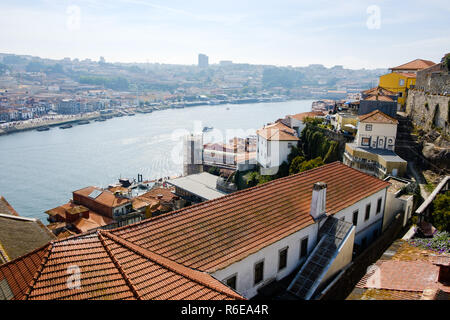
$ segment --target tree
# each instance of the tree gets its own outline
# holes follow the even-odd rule
[[[303,172],[309,170],[323,165],[324,163],[321,157],[318,157],[316,158],[308,161],[304,161],[301,165],[299,169],[299,172]]]
[[[248,187],[252,187],[257,185],[259,181],[259,177],[260,177],[259,173],[255,171],[251,172],[250,172],[248,176],[247,183]]]
[[[305,160],[306,159],[302,156],[296,156],[292,161],[290,166],[289,169],[289,173],[290,175],[295,174],[300,172],[300,168],[302,164]]]
[[[447,193],[437,195],[433,203],[434,209],[432,215],[433,225],[441,231],[450,231],[450,191],[445,192]]]

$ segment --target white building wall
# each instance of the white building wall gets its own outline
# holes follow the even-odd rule
[[[224,282],[233,275],[237,275],[236,286],[236,290],[246,298],[250,298],[256,295],[258,289],[274,279],[278,280],[284,278],[303,262],[299,260],[300,252],[301,240],[308,236],[308,255],[313,249],[317,243],[318,224],[314,224],[295,233],[277,242],[266,247],[242,260],[211,274],[217,279]],[[368,197],[359,201],[335,214],[334,217],[339,219],[343,218],[349,222],[353,222],[353,212],[358,209],[359,210],[358,221],[355,231],[355,243],[360,244],[363,237],[367,237],[368,245],[373,239],[373,234],[374,230],[379,230],[379,235],[381,232],[387,189],[383,189]],[[254,278],[254,268],[255,264],[264,259],[264,280],[256,286],[253,284]],[[278,273],[278,268],[279,250],[288,247],[287,267]],[[365,221],[365,211],[367,203],[371,203],[371,210],[369,219]],[[380,213],[376,214],[377,202],[380,197],[382,200]]]
[[[257,160],[260,165],[265,168],[271,168],[280,166],[284,161],[287,161],[288,156],[291,151],[291,146],[297,145],[297,141],[286,141],[268,140],[258,135],[257,148]]]
[[[385,208],[387,188],[385,188],[370,196],[342,210],[334,215],[335,218],[340,219],[344,218],[346,222],[353,222],[353,212],[358,211],[358,220],[355,232],[355,243],[360,244],[364,237],[368,238],[367,245],[373,240],[373,234],[375,230],[379,230],[379,234],[381,234],[381,230]],[[369,220],[365,221],[365,217],[366,205],[370,202],[371,205]],[[380,197],[382,200],[380,213],[376,214],[377,202]]]
[[[356,142],[358,147],[369,147],[362,144],[362,138],[371,138],[370,145],[373,148],[378,148],[382,145],[381,149],[386,145],[386,149],[394,150],[397,129],[397,125],[393,124],[370,123],[366,122],[358,122],[358,129],[356,138]],[[366,125],[372,125],[372,130],[370,131],[366,130]],[[388,147],[388,140],[392,140],[392,147]]]
[[[297,119],[290,117],[289,116],[290,122],[290,126],[293,130],[294,126],[297,130],[297,134],[300,135],[302,130],[303,130],[306,125],[301,121]]]
[[[317,241],[318,225],[314,224],[286,237],[281,240],[266,247],[255,253],[250,255],[242,260],[231,265],[225,268],[212,273],[212,276],[221,281],[225,282],[226,279],[237,274],[236,286],[236,290],[246,298],[250,298],[256,295],[258,289],[274,279],[279,280],[285,277],[295,270],[306,258],[300,259],[301,240],[308,236],[308,254],[312,251]],[[262,260],[264,260],[263,281],[255,286],[254,283],[254,265]],[[287,267],[278,272],[279,255],[279,251],[288,247],[287,260]]]

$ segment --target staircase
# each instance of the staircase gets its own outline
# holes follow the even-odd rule
[[[319,231],[319,238],[320,240],[297,275],[288,287],[287,292],[291,295],[295,296],[297,299],[308,300],[313,296],[317,289],[322,283],[327,272],[335,259],[339,253],[339,250],[355,227],[351,223],[340,220],[333,217],[328,217],[324,224]]]

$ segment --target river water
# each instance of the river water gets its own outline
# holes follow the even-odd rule
[[[189,132],[195,132],[206,126],[213,126],[214,130],[209,132],[205,140],[225,140],[234,136],[243,136],[254,134],[257,129],[286,115],[310,111],[312,99],[282,102],[233,105],[202,106],[180,109],[165,110],[128,117],[115,118],[102,122],[92,122],[86,125],[76,125],[72,128],[64,130],[54,127],[49,131],[39,132],[35,130],[0,136],[0,195],[4,196],[21,216],[38,218],[46,222],[45,211],[67,202],[72,197],[71,192],[90,185],[104,187],[117,182],[117,178],[137,178],[137,174],[142,174],[144,179],[151,179],[182,174],[182,141],[180,137]]]

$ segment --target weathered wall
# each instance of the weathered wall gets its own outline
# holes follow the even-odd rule
[[[409,91],[406,106],[406,113],[410,116],[414,123],[422,127],[426,130],[429,130],[435,127],[442,129],[446,134],[450,134],[450,121],[449,116],[450,96],[450,92],[446,95],[429,94],[423,91],[414,89]]]
[[[416,83],[415,88],[421,91],[432,94],[442,94],[446,92],[450,93],[450,74],[448,71],[444,71],[441,63],[426,69],[418,71]]]

